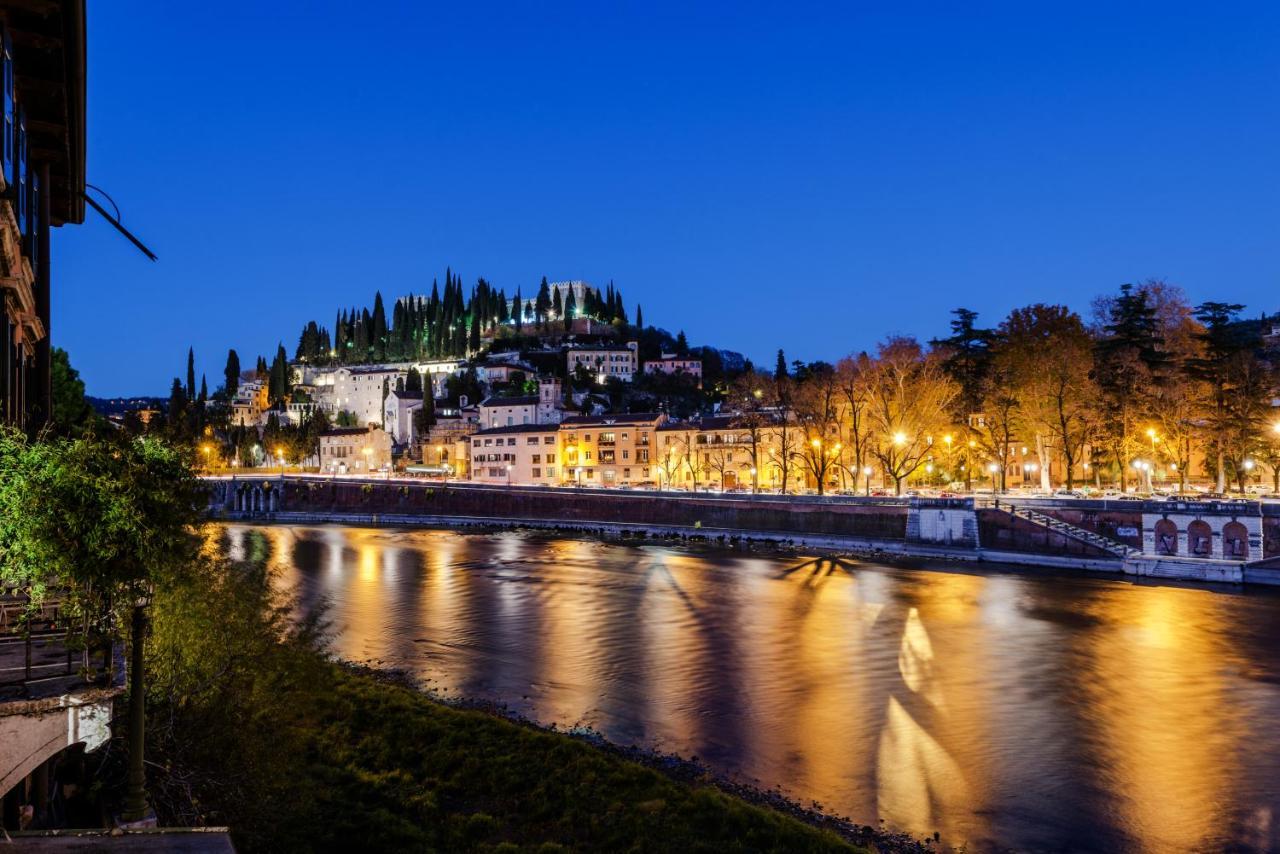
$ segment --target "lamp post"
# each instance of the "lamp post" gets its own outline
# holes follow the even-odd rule
[[[283,447],[277,446],[275,450],[280,469],[281,476],[284,474],[284,454]]]
[[[133,605],[131,632],[131,659],[129,669],[129,685],[130,697],[128,730],[129,751],[125,799],[121,818],[127,822],[144,822],[153,815],[146,796],[144,755],[145,736],[144,644],[147,626],[146,608],[150,601],[148,594],[140,594]]]
[[[758,494],[758,471],[756,467],[751,467],[750,472],[753,483],[753,494]]]
[[[509,488],[511,485],[511,476],[513,465],[509,463],[506,466],[507,484]]]
[[[577,488],[581,488],[581,467],[575,467],[574,471],[576,479],[576,484]]]
[[[865,466],[862,470],[865,481],[865,492],[867,497],[870,497],[871,480],[872,470],[871,466]]]
[[[372,448],[367,446],[361,449],[363,454],[366,473],[371,473],[371,464]]]
[[[212,447],[207,443],[202,446],[202,451],[205,458],[205,467],[207,472],[211,472],[211,462],[210,464]]]

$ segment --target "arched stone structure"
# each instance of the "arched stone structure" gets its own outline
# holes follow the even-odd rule
[[[1215,502],[1171,501],[1147,504],[1143,513],[1143,554],[1151,557],[1242,562],[1259,559],[1263,553],[1263,531],[1260,505],[1252,502]]]
[[[1155,544],[1155,554],[1163,556],[1170,556],[1179,554],[1179,541],[1180,537],[1177,523],[1167,518],[1161,518],[1154,525]]]
[[[1186,527],[1187,549],[1187,554],[1192,557],[1207,558],[1213,557],[1216,550],[1214,546],[1214,536],[1212,527],[1208,522],[1202,519],[1194,519]]]
[[[1237,560],[1248,560],[1250,555],[1249,542],[1249,533],[1245,525],[1238,521],[1232,520],[1224,525],[1222,529],[1222,550],[1224,559]]]

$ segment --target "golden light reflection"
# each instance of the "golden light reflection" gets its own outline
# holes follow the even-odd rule
[[[1158,587],[1144,589],[1141,596],[1110,596],[1104,602],[1105,630],[1086,634],[1094,677],[1080,684],[1093,711],[1102,763],[1114,769],[1116,805],[1146,852],[1199,849],[1222,830],[1223,817],[1213,808],[1240,798],[1239,779],[1223,759],[1249,740],[1248,725],[1224,679],[1237,652],[1218,642],[1232,619],[1231,598],[1201,590]]]

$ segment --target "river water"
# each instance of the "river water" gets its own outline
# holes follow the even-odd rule
[[[1280,849],[1280,596],[1021,570],[983,571],[624,545],[523,533],[465,534],[443,531],[227,525],[225,547],[236,557],[268,548],[281,582],[305,610],[327,602],[336,653],[348,659],[405,668],[446,694],[499,700],[541,722],[593,727],[614,741],[697,757],[721,773],[782,791],[854,819],[967,845],[969,850],[1146,851]]]

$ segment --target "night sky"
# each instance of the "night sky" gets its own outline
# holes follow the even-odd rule
[[[1184,287],[1193,301],[1228,297],[1256,311],[1279,311],[1280,221],[1280,15],[1275,4],[1060,4],[1052,14],[1041,4],[844,4],[846,11],[798,4],[704,4],[692,15],[679,4],[478,4],[273,2],[228,4],[90,0],[88,178],[116,198],[126,222],[161,258],[153,265],[97,217],[54,234],[53,334],[96,395],[165,394],[192,344],[213,388],[231,345],[247,366],[282,340],[291,354],[306,319],[330,325],[338,308],[428,289],[445,268],[529,295],[542,277],[616,283],[647,321],[770,364],[779,345],[793,358],[833,360],[897,331],[926,338],[945,332],[949,309],[963,304],[994,325],[1013,305],[1052,300],[1086,312],[1091,297],[1126,282],[1159,276]]]

